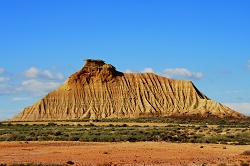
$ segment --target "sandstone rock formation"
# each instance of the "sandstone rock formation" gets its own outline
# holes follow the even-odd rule
[[[43,98],[25,109],[10,120],[15,121],[25,121],[48,120],[64,120],[88,118],[90,119],[113,118],[136,117],[161,116],[161,117],[174,116],[194,116],[207,117],[230,118],[246,118],[246,116],[230,109],[224,105],[211,100],[203,94],[195,87],[191,81],[177,80],[170,79],[150,73],[139,73],[127,74],[116,71],[115,67],[109,64],[105,64],[103,60],[96,60],[86,59],[86,63],[82,69],[72,75],[56,90],[49,93]]]

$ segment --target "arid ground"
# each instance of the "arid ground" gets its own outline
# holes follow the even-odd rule
[[[111,143],[89,142],[58,142],[0,142],[0,164],[27,163],[58,164],[65,164],[71,160],[76,165],[182,165],[223,165],[240,165],[240,163],[245,162],[246,163],[250,161],[250,155],[243,155],[242,153],[250,149],[250,145],[233,145],[211,144],[174,143],[160,142],[138,142],[134,143],[128,142]]]

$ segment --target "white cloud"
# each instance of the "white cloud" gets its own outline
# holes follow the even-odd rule
[[[20,73],[22,79],[21,83],[13,82],[6,84],[0,84],[0,95],[8,95],[19,94],[32,95],[36,97],[40,97],[44,95],[50,91],[55,89],[59,87],[63,82],[64,81],[64,77],[62,73],[58,72],[59,73],[54,74],[48,70],[41,71],[34,67],[32,67]],[[10,81],[12,80],[8,77],[0,76],[0,83],[3,82]],[[13,98],[13,101],[22,100],[24,100],[24,98]],[[5,74],[5,70],[1,68],[0,69],[0,74]]]
[[[183,77],[193,79],[199,79],[203,77],[203,74],[200,72],[192,72],[188,70],[185,68],[176,68],[174,69],[168,68],[164,70],[164,76],[171,78],[178,77]]]
[[[163,73],[155,73],[155,74],[163,75],[164,76],[170,78],[181,78],[196,79],[200,79],[204,77],[204,75],[200,72],[192,72],[187,69],[183,68],[176,68],[174,69],[168,68],[164,70]],[[134,71],[129,69],[125,70],[124,73],[154,73],[153,68],[146,68],[144,69],[139,72]]]
[[[140,72],[142,73],[154,73],[152,68],[145,68],[145,69]]]
[[[125,73],[129,73],[127,74],[132,73],[136,73],[136,72],[129,69],[128,69],[123,72]]]
[[[21,85],[16,88],[16,91],[24,93],[31,93],[36,96],[42,96],[49,92],[49,91],[53,90],[57,88],[61,85],[62,81],[64,78],[63,74],[59,72],[59,73],[54,74],[48,70],[41,71],[38,69],[34,67],[32,67],[27,70],[21,73],[22,76],[25,76],[23,77],[28,79],[26,80],[24,80],[21,84]]]
[[[59,87],[61,83],[56,82],[52,81],[42,81],[34,79],[29,79],[31,80],[26,80],[21,83],[21,86],[17,87],[15,91],[27,93],[31,93],[36,96],[42,96],[49,92],[50,91],[55,89]]]
[[[62,73],[57,73],[54,77],[53,74],[48,70],[40,71],[40,70],[34,67],[32,67],[27,70],[21,73],[21,75],[25,77],[25,78],[32,79],[43,79],[41,80],[48,79],[57,79],[62,80],[63,78],[63,77]]]
[[[35,78],[39,76],[40,73],[41,75],[41,71],[34,67],[31,67],[31,68],[23,72],[22,75],[28,78]]]
[[[242,113],[249,116],[250,114],[250,103],[246,103],[246,102],[244,103],[222,103],[225,105],[234,110]]]
[[[128,69],[123,72],[126,73],[154,73],[152,68],[146,68],[140,71],[136,71]]]

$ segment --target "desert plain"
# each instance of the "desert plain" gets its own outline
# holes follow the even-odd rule
[[[166,166],[170,165],[177,166],[246,166],[250,164],[250,144],[241,145],[221,143],[199,143],[171,142],[158,140],[148,141],[137,141],[133,142],[127,141],[104,142],[84,141],[55,141],[59,136],[51,136],[51,134],[45,138],[56,139],[46,141],[42,140],[34,141],[25,141],[27,137],[22,141],[0,141],[0,165],[18,165],[23,164],[24,166],[33,165],[81,165],[94,166],[98,165],[102,166],[115,165],[147,165]],[[10,133],[12,130],[14,134],[21,129],[23,133],[33,133],[40,130],[44,133],[57,133],[61,131],[61,136],[70,131],[71,134],[79,132],[83,135],[83,131],[87,131],[87,134],[96,134],[101,131],[111,134],[118,131],[130,131],[134,134],[144,130],[150,131],[164,129],[165,131],[166,124],[160,123],[127,123],[124,128],[124,122],[94,122],[90,127],[89,122],[56,122],[57,126],[50,125],[46,125],[47,122],[37,122],[27,125],[27,121],[22,123],[15,123],[2,125],[1,130],[5,130]],[[200,125],[192,126],[185,124],[173,127],[178,128],[177,133],[192,132],[192,128],[199,128],[198,134],[203,126]],[[212,129],[216,130],[221,127],[217,125],[207,125],[202,131],[202,133]],[[237,130],[233,128],[225,128],[220,132],[228,131],[231,133]],[[168,124],[168,132],[173,124]],[[245,128],[243,131],[248,132]]]
[[[149,165],[178,165],[182,166],[187,165],[193,166],[210,165],[243,165],[250,161],[250,155],[243,155],[245,151],[250,149],[250,145],[233,145],[211,144],[187,143],[150,142],[115,142],[111,143],[107,142],[91,142],[53,141],[46,142],[42,141],[38,142],[0,142],[0,163],[9,165],[13,164],[28,163],[32,163],[48,165],[55,164],[64,165],[68,164],[77,165]]]

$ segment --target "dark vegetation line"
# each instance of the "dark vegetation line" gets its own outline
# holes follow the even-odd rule
[[[219,120],[221,121],[213,120],[192,120],[157,118],[141,118],[137,119],[106,119],[105,122],[111,122],[107,125],[96,125],[90,122],[84,125],[78,124],[74,125],[64,124],[57,124],[57,122],[48,122],[45,124],[24,124],[0,123],[0,141],[73,141],[96,142],[116,142],[127,141],[131,142],[146,141],[164,141],[169,142],[192,143],[218,143],[225,144],[246,145],[250,145],[250,121],[230,120]],[[165,123],[165,126],[134,125],[127,125],[132,122],[149,123]],[[111,124],[114,122],[125,122],[122,124]],[[187,124],[185,125],[179,125],[181,124]]]
[[[133,122],[140,123],[168,123],[187,124],[197,124],[216,125],[240,125],[245,124],[246,126],[250,126],[250,119],[243,119],[245,120],[237,119],[233,119],[209,118],[205,118],[197,116],[198,117],[182,116],[174,116],[172,117],[150,117],[130,118],[114,118],[96,119],[92,120],[88,119],[80,119],[60,120],[41,120],[35,121],[36,122],[84,122],[114,122],[133,123]],[[7,121],[3,121],[3,123],[11,123],[12,121]],[[24,121],[14,121],[12,122],[24,122]],[[26,122],[35,122],[34,121],[25,121]]]

